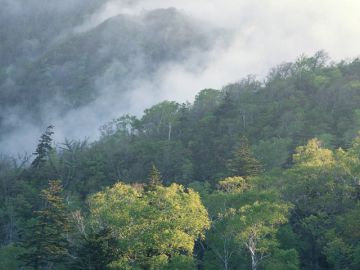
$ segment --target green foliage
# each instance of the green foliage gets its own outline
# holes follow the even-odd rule
[[[210,216],[213,220],[211,229],[206,236],[206,246],[209,247],[206,253],[205,258],[211,262],[215,269],[227,269],[250,268],[255,269],[266,263],[268,258],[275,261],[272,257],[277,249],[278,254],[286,251],[281,249],[277,234],[280,225],[286,223],[290,205],[280,201],[277,194],[267,191],[259,191],[256,186],[249,185],[242,177],[234,177],[232,178],[227,178],[219,182],[218,190],[204,196],[205,205],[208,207]],[[295,266],[298,261],[294,256],[293,261]]]
[[[188,256],[180,255],[175,255],[167,265],[165,265],[163,269],[168,270],[191,270],[196,269],[196,264],[194,258]]]
[[[147,135],[151,137],[155,137],[165,139],[171,141],[172,137],[172,126],[174,126],[177,121],[179,108],[179,104],[175,102],[164,101],[164,102],[158,104],[144,111],[144,115],[142,119],[143,122],[146,123],[143,127],[143,132],[147,133]]]
[[[35,212],[35,217],[30,221],[27,229],[24,233],[22,242],[22,246],[25,250],[25,252],[19,256],[19,259],[24,262],[25,266],[31,266],[37,269],[41,269],[55,263],[64,261],[68,255],[68,251],[69,243],[66,237],[72,228],[67,214],[63,196],[62,194],[63,190],[60,181],[49,181],[49,187],[41,192],[41,196],[45,206],[42,210]]]
[[[298,270],[300,269],[299,265],[299,261],[298,254],[294,249],[287,250],[275,249],[274,253],[270,258],[265,260],[261,265],[263,265],[261,269],[270,270]]]
[[[344,269],[350,269],[351,263],[350,265],[351,257],[351,247],[346,244],[342,239],[336,236],[336,234],[332,231],[333,232],[328,232],[326,236],[329,240],[329,241],[324,248],[324,253],[327,259],[327,260],[332,267],[337,270]]]
[[[67,141],[57,149],[51,149],[52,127],[47,130],[40,139],[33,166],[27,156],[17,159],[0,156],[0,266],[16,270],[20,262],[40,268],[67,269],[225,269],[318,269],[360,269],[359,201],[360,195],[360,138],[355,138],[359,129],[359,78],[360,60],[327,65],[325,55],[320,53],[310,57],[301,57],[294,63],[283,64],[272,70],[263,83],[250,76],[221,90],[205,89],[197,95],[193,104],[182,104],[166,101],[149,108],[141,118],[128,115],[122,116],[101,128],[102,136],[97,142]],[[80,229],[75,232],[67,218],[81,211],[84,215],[83,221],[75,223]],[[59,182],[51,182],[48,188],[44,190],[44,180],[61,179],[65,190],[63,193]],[[124,179],[125,183],[116,183],[120,179]]]
[[[249,186],[244,178],[237,176],[239,177],[230,177],[226,178],[223,180],[219,181],[218,188],[218,190],[225,192],[241,192],[247,189]]]
[[[102,228],[97,231],[84,232],[81,237],[81,239],[77,245],[75,249],[75,258],[71,264],[71,269],[84,270],[92,269],[97,270],[105,270],[110,268],[108,266],[118,258],[119,251],[118,250],[117,241],[111,229],[109,228]]]
[[[285,172],[285,188],[283,192],[284,196],[295,205],[293,216],[293,226],[297,228],[297,233],[304,243],[299,244],[302,260],[307,268],[318,267],[328,267],[321,261],[325,258],[332,269],[351,269],[355,259],[352,255],[356,248],[355,242],[359,241],[358,229],[357,220],[358,184],[356,179],[359,175],[359,154],[357,146],[357,139],[353,142],[353,147],[346,151],[340,149],[333,151],[322,147],[320,141],[314,139],[309,141],[306,146],[298,147],[293,159],[295,163],[294,167]]]
[[[155,166],[153,163],[150,173],[149,180],[149,186],[153,188],[154,187],[162,184],[162,179],[161,175],[159,171]]]
[[[129,183],[146,181],[152,163],[156,164],[166,181],[170,181],[187,184],[193,181],[207,181],[213,185],[220,179],[230,175],[241,175],[238,166],[231,166],[231,160],[236,161],[235,154],[239,148],[239,138],[246,137],[251,141],[251,156],[261,162],[266,171],[292,166],[292,156],[297,146],[306,144],[309,139],[316,137],[322,140],[325,146],[333,148],[340,146],[347,149],[358,132],[358,106],[360,98],[356,82],[360,80],[358,73],[358,60],[346,63],[317,65],[317,62],[326,63],[321,54],[310,57],[301,57],[295,62],[281,65],[272,70],[264,83],[258,81],[253,77],[246,78],[239,82],[226,86],[222,90],[206,89],[198,94],[193,104],[180,104],[169,101],[162,102],[146,110],[142,118],[129,115],[121,116],[102,127],[102,139],[91,145],[73,150],[77,152],[69,155],[69,151],[61,151],[59,159],[62,166],[53,169],[53,176],[49,173],[44,178],[50,179],[55,178],[60,174],[65,177],[72,176],[71,190],[76,190],[84,198],[89,194],[100,190],[105,186],[112,185],[120,178]],[[76,170],[69,174],[68,170],[75,166]],[[62,179],[66,187],[70,179]]]
[[[265,140],[260,140],[257,145],[252,146],[252,149],[256,158],[264,165],[265,169],[269,170],[273,168],[279,168],[283,166],[287,162],[289,150],[292,142],[290,138],[283,139],[281,138],[274,138],[264,141]]]
[[[177,256],[182,255],[192,257],[195,240],[204,236],[204,230],[210,227],[206,209],[202,205],[198,194],[191,190],[186,190],[181,186],[173,184],[169,187],[157,186],[147,192],[140,186],[131,186],[119,183],[114,186],[92,196],[90,200],[91,209],[91,218],[94,223],[101,226],[105,225],[113,229],[119,242],[120,258],[111,265],[113,269],[137,269],[143,267],[151,269],[165,268],[169,264],[182,262],[171,261]]]
[[[248,176],[255,176],[261,173],[262,167],[260,163],[256,160],[251,151],[248,141],[246,137],[242,137],[240,141],[239,146],[234,150],[232,158],[228,160],[227,165],[229,172],[234,176],[241,176],[245,177]]]
[[[289,209],[288,205],[279,203],[261,202],[256,201],[256,202],[250,205],[245,205],[239,209],[239,216],[235,222],[234,226],[238,226],[239,233],[237,236],[250,253],[252,264],[252,269],[255,270],[265,257],[271,254],[272,252],[278,245],[276,238],[277,226],[287,222],[287,214]]]
[[[18,256],[24,252],[23,248],[12,245],[8,245],[6,246],[2,246],[0,249],[0,270],[16,270],[20,268],[21,267],[21,263],[17,258]]]

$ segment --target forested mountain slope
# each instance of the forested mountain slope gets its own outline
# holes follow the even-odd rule
[[[264,83],[250,77],[237,83],[226,86],[222,90],[208,89],[201,91],[197,96],[193,104],[182,104],[166,101],[147,109],[141,119],[130,116],[121,117],[102,127],[103,137],[85,151],[88,158],[100,160],[98,164],[104,173],[104,179],[121,179],[129,181],[137,181],[147,178],[146,174],[153,161],[162,172],[165,179],[184,183],[194,180],[203,180],[212,181],[227,175],[226,165],[242,136],[246,136],[249,140],[254,154],[262,163],[266,170],[291,166],[291,156],[297,146],[305,144],[309,139],[316,137],[323,141],[324,145],[331,148],[348,147],[360,129],[360,63],[357,59],[349,63],[326,65],[324,55],[320,53],[311,58],[299,58],[295,63],[284,64],[271,71]]]
[[[181,104],[169,101],[162,102],[146,110],[141,118],[128,115],[122,116],[101,127],[102,137],[95,142],[69,140],[55,146],[52,139],[57,127],[50,126],[41,137],[33,157],[25,157],[21,160],[3,156],[0,162],[0,254],[3,269],[11,270],[25,265],[29,269],[229,269],[275,270],[284,269],[360,269],[359,227],[360,169],[360,63],[358,59],[349,62],[328,63],[325,54],[320,52],[311,57],[300,57],[296,62],[283,64],[273,69],[263,82],[250,77],[219,90],[207,89],[200,91],[193,103]]]

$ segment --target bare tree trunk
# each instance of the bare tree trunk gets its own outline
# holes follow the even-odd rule
[[[223,245],[224,251],[224,270],[228,270],[228,263],[229,265],[228,258],[227,245],[226,241],[227,242],[225,238]]]
[[[250,236],[248,240],[248,243],[246,244],[250,252],[251,256],[252,266],[252,270],[257,270],[258,260],[256,256],[256,242],[253,238],[253,236]]]
[[[168,137],[168,141],[171,141],[171,135],[172,129],[172,125],[173,124],[169,123],[169,128]]]
[[[252,270],[256,270],[257,268],[257,262],[255,254],[251,254],[252,264]]]

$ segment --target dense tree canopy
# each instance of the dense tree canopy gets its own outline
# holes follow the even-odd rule
[[[90,206],[91,218],[98,227],[106,226],[113,229],[119,242],[120,258],[111,264],[113,269],[172,269],[176,267],[180,269],[191,269],[194,264],[192,257],[195,241],[199,238],[203,238],[205,230],[209,228],[209,222],[206,210],[202,204],[198,195],[190,189],[186,190],[181,186],[173,184],[167,188],[159,185],[148,191],[144,191],[142,186],[131,186],[119,183],[114,186],[102,192],[93,195],[90,200]]]
[[[360,268],[360,236],[359,232],[360,200],[360,112],[360,60],[328,64],[324,53],[318,53],[311,57],[301,57],[296,62],[283,64],[273,69],[263,82],[250,77],[219,90],[206,89],[198,93],[193,103],[179,104],[175,102],[164,101],[146,110],[141,118],[125,114],[101,127],[101,138],[95,142],[66,140],[63,144],[55,145],[52,141],[52,127],[48,128],[40,139],[35,155],[14,158],[0,155],[0,270],[15,270],[28,264],[27,269],[194,269],[207,270],[218,269],[297,270],[351,270]]]

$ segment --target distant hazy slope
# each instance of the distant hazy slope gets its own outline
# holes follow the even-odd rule
[[[137,16],[123,15],[114,16],[97,26],[85,32],[74,31],[75,27],[80,25],[92,8],[98,6],[95,0],[92,6],[85,8],[79,16],[73,9],[66,10],[67,14],[55,14],[55,21],[50,20],[49,15],[43,14],[23,14],[19,12],[10,16],[1,12],[1,22],[11,22],[15,20],[17,24],[12,29],[5,27],[3,23],[0,32],[5,38],[0,51],[2,56],[0,72],[0,136],[19,127],[25,118],[27,123],[41,124],[43,120],[49,121],[49,116],[56,118],[71,109],[75,109],[86,105],[102,95],[108,85],[112,85],[112,90],[117,97],[122,93],[131,90],[132,84],[138,80],[151,80],[151,76],[164,64],[172,62],[180,63],[185,60],[193,53],[207,51],[211,46],[212,31],[205,31],[199,28],[191,19],[174,9],[153,10]],[[64,17],[63,24],[59,19]],[[118,106],[122,106],[121,99]]]
[[[77,25],[81,23],[86,17],[97,9],[105,1],[97,0],[66,0],[58,1],[36,0],[0,0],[0,33],[1,37],[0,50],[0,58],[1,68],[16,64],[20,64],[25,59],[33,59],[45,49],[54,38],[70,30]]]

